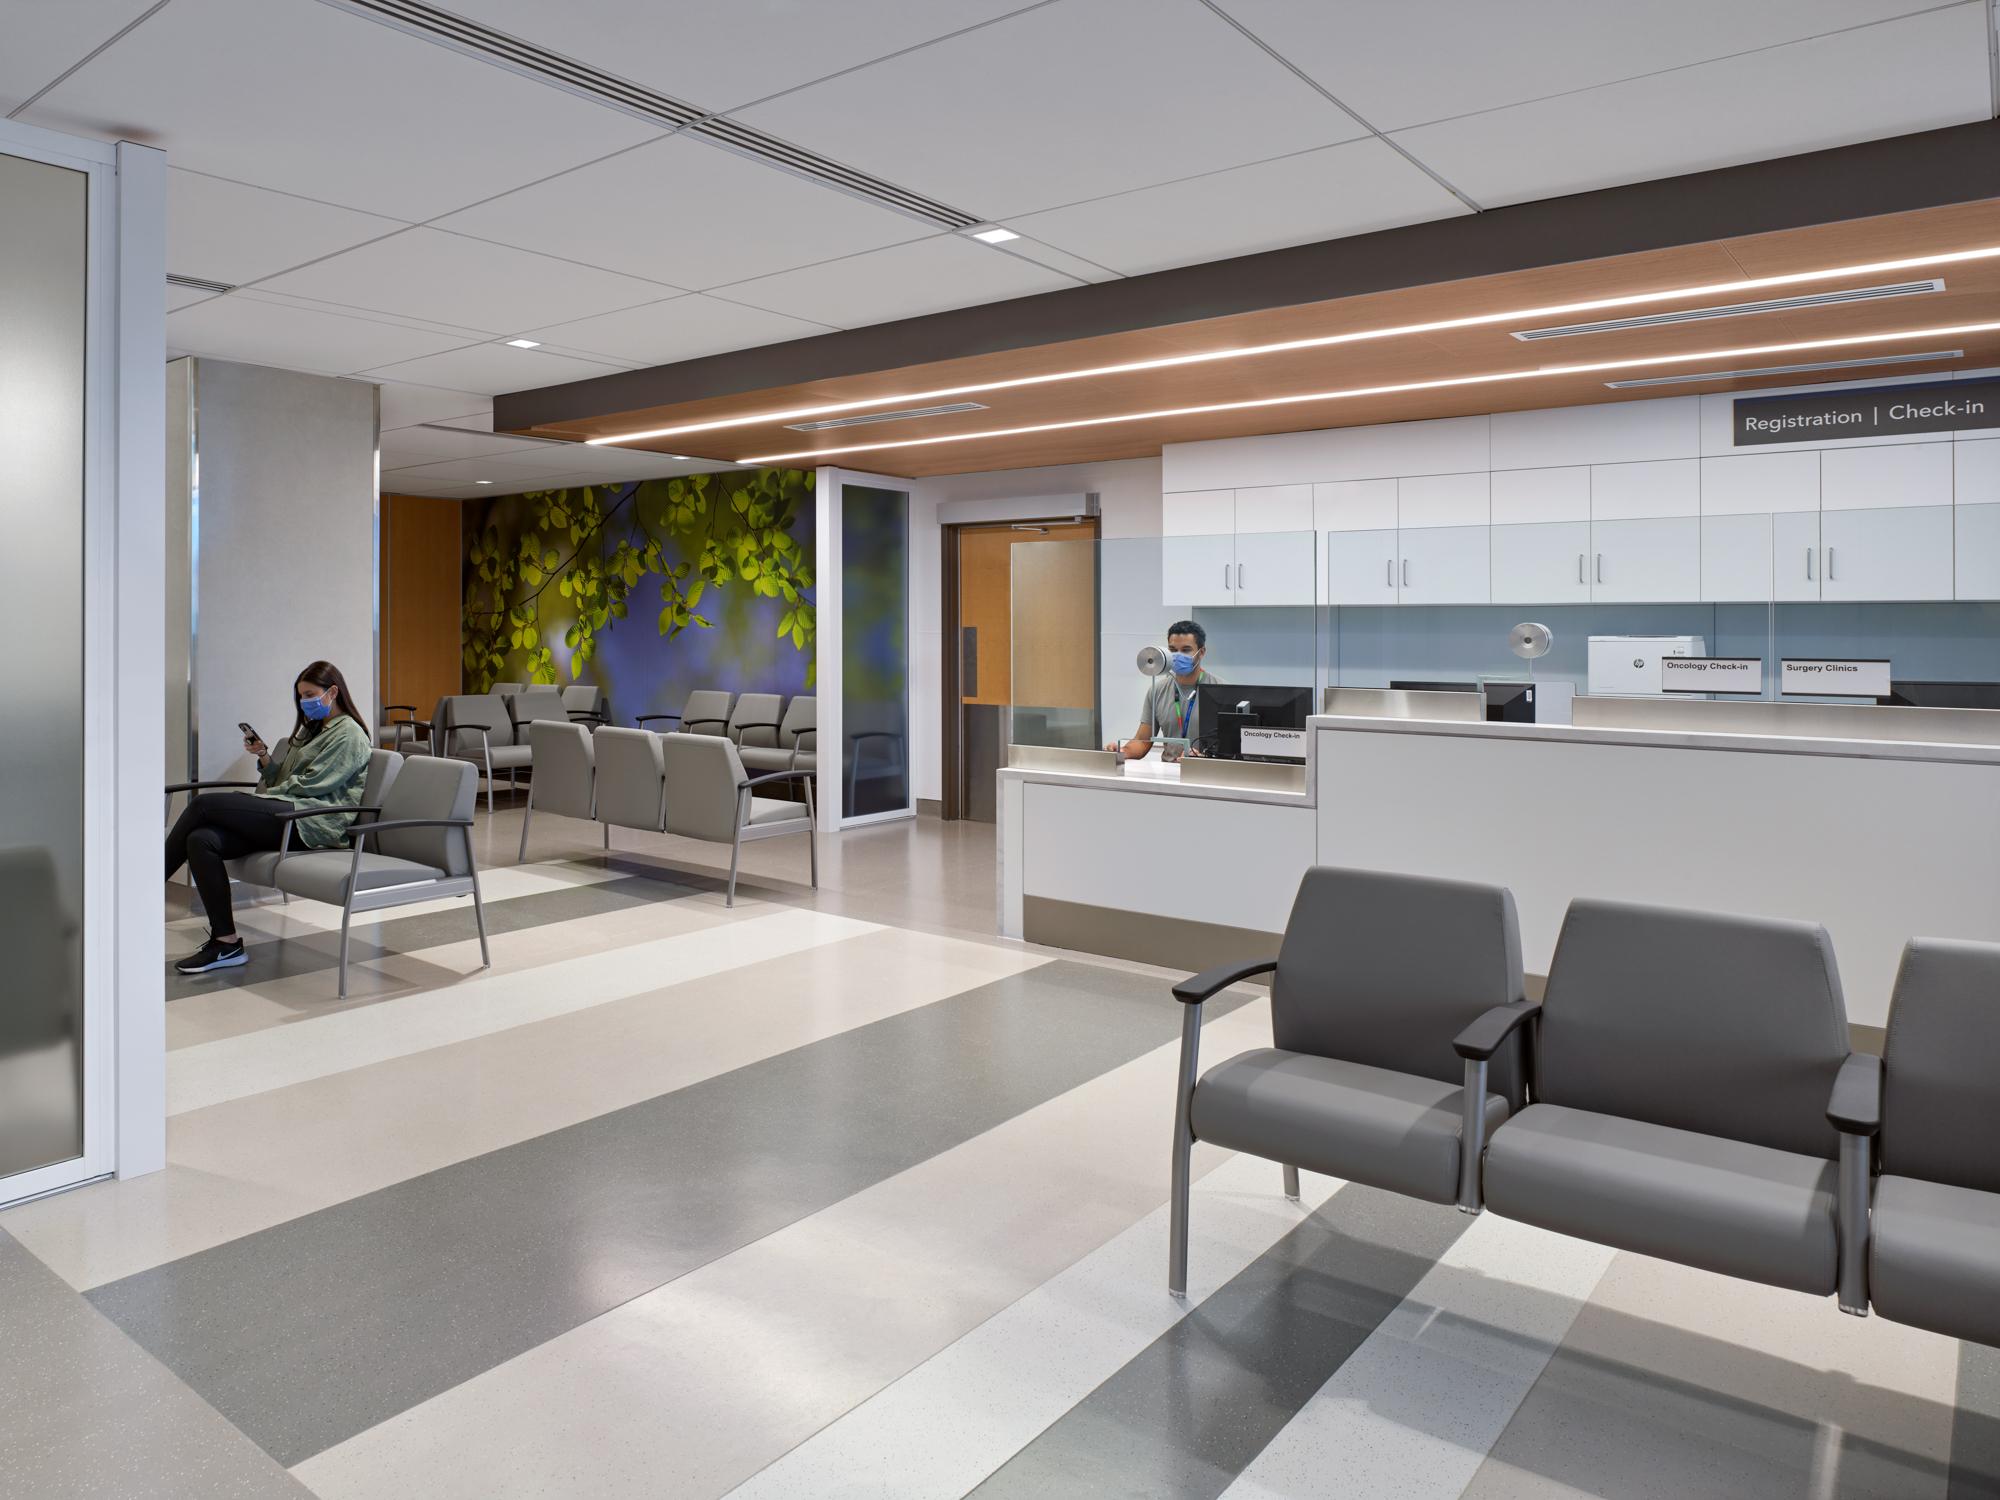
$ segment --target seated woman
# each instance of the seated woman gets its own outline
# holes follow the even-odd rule
[[[245,736],[245,748],[256,756],[260,773],[256,792],[211,792],[193,797],[166,839],[166,875],[170,880],[184,863],[189,867],[211,927],[209,939],[197,952],[175,963],[177,972],[193,975],[245,964],[247,955],[236,931],[226,861],[257,851],[280,849],[286,825],[279,814],[303,806],[356,807],[360,802],[372,747],[370,734],[337,666],[316,660],[296,678],[297,715],[285,755],[274,760],[263,741]],[[288,847],[325,848],[341,844],[352,814],[337,810],[294,822]]]

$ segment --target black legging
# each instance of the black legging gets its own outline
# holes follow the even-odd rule
[[[260,850],[279,849],[285,826],[278,814],[292,809],[288,802],[241,792],[212,792],[193,798],[166,838],[166,878],[171,879],[184,863],[188,866],[214,934],[234,931],[233,908],[225,862]]]

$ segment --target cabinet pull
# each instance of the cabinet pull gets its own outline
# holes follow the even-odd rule
[[[1225,561],[1222,572],[1224,586],[1226,591],[1231,588],[1231,565]]]
[[[1245,585],[1245,565],[1239,561],[1236,568],[1236,582],[1239,592]]]
[[[1578,584],[1587,584],[1586,567],[1586,555],[1579,552],[1577,563]]]
[[[1395,561],[1393,557],[1385,560],[1385,586],[1393,589],[1396,583],[1395,574]]]
[[[1804,549],[1805,553],[1805,577],[1807,581],[1812,581],[1814,577],[1813,565],[1814,561],[1814,549],[1809,546]]]
[[[1596,554],[1596,566],[1595,581],[1601,584],[1604,580],[1603,554],[1600,552]]]
[[[1403,587],[1407,587],[1409,583],[1409,571],[1407,558],[1402,560],[1401,571],[1401,583]]]
[[[1828,546],[1827,581],[1835,581],[1837,577],[1835,555],[1835,548]]]

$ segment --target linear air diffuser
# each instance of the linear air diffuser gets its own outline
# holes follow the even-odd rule
[[[1724,371],[1710,371],[1604,382],[1607,389],[1633,389],[1731,379],[1759,377],[1887,365],[1899,365],[1931,360],[1964,358],[1963,350],[1951,350],[1749,368]]]
[[[927,417],[939,416],[988,409],[984,404],[973,402],[961,402],[950,404],[911,408],[885,412],[863,414],[796,424],[786,424],[788,430],[810,432]]]
[[[1707,307],[1686,309],[1591,322],[1513,331],[1511,335],[1516,340],[1527,342],[1830,306],[1887,300],[1945,291],[1943,279],[1922,280]]]

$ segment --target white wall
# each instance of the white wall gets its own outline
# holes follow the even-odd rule
[[[198,554],[194,674],[200,776],[229,776],[247,766],[236,724],[248,720],[268,742],[289,731],[293,720],[292,685],[300,668],[322,657],[340,666],[365,717],[375,716],[377,508],[376,479],[377,399],[374,387],[356,382],[205,359],[194,361],[198,478]]]

